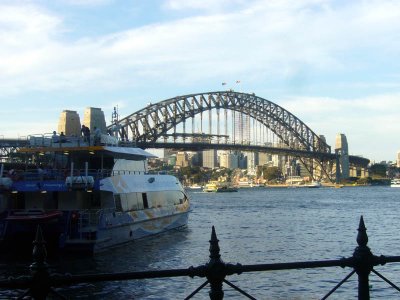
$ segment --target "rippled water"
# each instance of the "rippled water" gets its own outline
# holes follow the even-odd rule
[[[400,190],[387,187],[353,187],[338,189],[328,188],[310,189],[258,188],[240,190],[236,193],[191,193],[193,211],[190,216],[188,227],[151,238],[138,241],[129,245],[89,258],[66,257],[49,260],[53,272],[78,274],[99,272],[103,273],[182,268],[203,264],[208,261],[211,226],[215,226],[220,245],[222,259],[226,262],[248,264],[288,262],[313,260],[334,259],[351,256],[355,247],[359,218],[363,214],[369,238],[369,245],[374,255],[400,255],[400,242],[398,214],[400,201]],[[325,268],[317,269],[248,273],[227,278],[257,299],[320,299],[352,270],[348,268]],[[77,285],[72,288],[58,290],[64,295],[73,299],[183,299],[204,282],[203,278],[166,278],[148,280],[115,282]],[[398,299],[400,294],[374,275],[370,275],[371,298]],[[29,260],[7,260],[3,258],[0,262],[1,276],[28,274]],[[357,276],[353,276],[328,299],[357,299]],[[400,264],[394,263],[376,267],[378,271],[395,283],[400,281]],[[225,299],[244,299],[236,292],[224,284]],[[192,299],[208,299],[208,286]],[[0,299],[16,295],[10,292],[0,292]]]

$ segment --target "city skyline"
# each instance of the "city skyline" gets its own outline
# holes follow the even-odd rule
[[[400,94],[398,53],[400,49],[396,33],[400,30],[400,4],[389,1],[354,1],[302,0],[295,3],[288,1],[186,1],[180,0],[158,1],[71,0],[49,1],[6,1],[0,4],[0,32],[2,39],[0,65],[1,91],[0,136],[13,138],[55,130],[61,112],[66,109],[77,110],[82,119],[85,107],[98,107],[103,110],[109,123],[113,107],[118,106],[121,118],[145,107],[149,101],[154,103],[180,95],[229,89],[254,94],[282,106],[304,122],[315,132],[326,137],[327,143],[333,147],[337,133],[346,134],[350,155],[361,155],[374,161],[395,160],[400,147],[399,135]]]

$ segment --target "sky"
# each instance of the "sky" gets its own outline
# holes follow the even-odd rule
[[[304,122],[316,133],[324,135],[333,149],[336,133],[344,133],[348,141],[350,154],[363,156],[373,161],[395,161],[400,144],[400,1],[286,0],[73,0],[0,0],[0,137],[16,138],[56,130],[61,111],[66,109],[78,111],[82,120],[85,107],[101,107],[109,123],[113,107],[118,106],[120,117],[124,117],[146,106],[148,102],[155,103],[175,96],[231,89],[241,92],[251,93],[282,106]]]

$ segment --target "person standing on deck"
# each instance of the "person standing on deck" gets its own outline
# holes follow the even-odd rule
[[[99,128],[95,127],[94,128],[94,145],[100,145],[101,139],[101,130]]]

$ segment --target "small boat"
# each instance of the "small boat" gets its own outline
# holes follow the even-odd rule
[[[236,192],[239,191],[235,188],[233,187],[223,186],[218,188],[217,188],[216,192]]]
[[[187,186],[186,188],[190,190],[201,190],[202,188],[202,186],[194,184],[194,185]]]
[[[391,187],[398,187],[399,189],[400,185],[400,178],[396,178],[392,180],[391,181]]]
[[[320,188],[322,186],[320,182],[318,181],[312,181],[311,183],[305,184],[305,187],[310,188]]]
[[[102,136],[100,145],[93,146],[79,137],[66,137],[66,141],[54,143],[51,136],[29,136],[29,146],[18,151],[25,156],[27,165],[22,170],[7,170],[1,164],[0,187],[0,248],[9,251],[24,249],[30,252],[38,225],[41,227],[47,248],[50,252],[77,252],[89,254],[97,253],[115,246],[186,225],[190,208],[189,198],[178,179],[170,175],[150,174],[147,170],[147,158],[155,156],[139,148],[120,146],[117,138],[107,135]],[[40,161],[46,167],[33,169],[28,161]],[[3,173],[12,175],[3,177]]]

